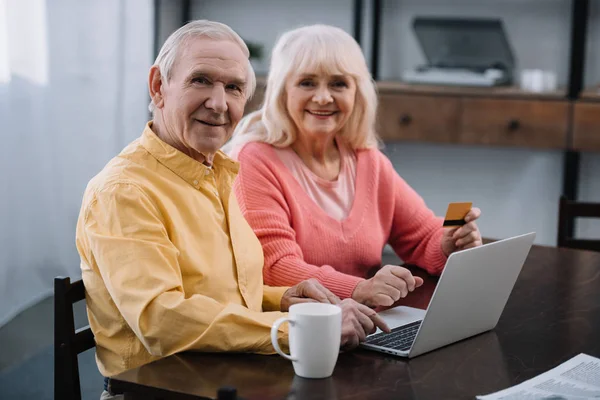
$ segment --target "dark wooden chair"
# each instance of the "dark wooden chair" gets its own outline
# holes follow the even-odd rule
[[[578,239],[571,237],[569,233],[570,227],[574,226],[574,222],[576,218],[596,218],[600,219],[600,203],[581,202],[568,200],[564,196],[560,198],[559,212],[559,217],[558,236],[557,243],[558,247],[562,247],[587,250],[600,251],[600,239],[596,240],[588,239]]]
[[[95,340],[89,325],[76,330],[75,327],[73,305],[80,301],[85,300],[85,289],[82,279],[71,283],[70,277],[55,277],[54,282],[54,399],[81,400],[81,393],[78,363],[78,354],[95,347]],[[218,389],[217,400],[241,400],[237,395],[237,390],[231,386]]]
[[[95,347],[95,342],[93,334],[89,326],[75,330],[73,304],[85,299],[85,289],[82,279],[71,283],[70,277],[55,277],[54,282],[54,399],[66,399],[81,400],[81,394],[78,363],[78,354]]]

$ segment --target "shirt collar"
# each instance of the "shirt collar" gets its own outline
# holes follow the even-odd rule
[[[193,186],[197,186],[200,181],[208,176],[211,168],[197,161],[161,140],[152,130],[152,120],[146,125],[141,138],[141,145],[159,162],[180,177]],[[212,168],[217,169],[223,168],[233,174],[237,174],[239,170],[239,164],[231,159],[220,150],[214,156]]]

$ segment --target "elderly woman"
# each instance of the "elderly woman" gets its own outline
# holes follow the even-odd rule
[[[377,101],[376,90],[360,48],[353,38],[341,29],[329,26],[315,25],[289,31],[281,37],[273,50],[264,106],[241,121],[228,147],[230,153],[240,161],[241,169],[234,187],[242,212],[261,242],[265,254],[264,279],[268,285],[292,285],[308,278],[315,278],[341,298],[351,298],[369,306],[391,305],[424,282],[400,266],[387,265],[381,268],[382,250],[387,242],[403,260],[420,266],[432,274],[439,274],[451,252],[481,245],[481,236],[474,221],[480,216],[480,209],[473,208],[465,218],[466,226],[450,229],[442,227],[442,221],[429,210],[422,199],[395,171],[389,160],[377,149],[379,141],[375,128]]]

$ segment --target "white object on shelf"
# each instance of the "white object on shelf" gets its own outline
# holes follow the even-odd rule
[[[409,70],[404,73],[402,77],[404,81],[411,83],[447,85],[473,86],[486,87],[496,86],[506,81],[506,73],[499,69],[489,68],[482,72],[469,69],[453,68],[445,68],[430,67],[423,69]]]
[[[539,69],[526,69],[521,72],[520,88],[527,91],[542,93],[541,92],[555,91],[557,88],[557,82],[556,73],[552,71],[547,71]]]

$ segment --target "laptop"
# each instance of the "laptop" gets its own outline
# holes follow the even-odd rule
[[[454,253],[450,255],[426,310],[403,306],[396,307],[379,313],[391,329],[392,333],[386,334],[379,330],[370,336],[360,345],[364,348],[394,355],[411,358],[492,329],[496,326],[532,245],[535,238],[535,232],[502,240]]]
[[[413,20],[413,29],[426,59],[428,63],[411,70],[405,71],[402,77],[404,81],[412,83],[489,87],[511,83],[515,62],[513,54],[501,19],[418,17]]]

